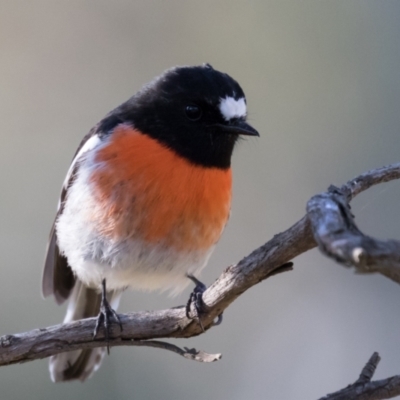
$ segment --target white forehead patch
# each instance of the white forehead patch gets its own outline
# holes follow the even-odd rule
[[[245,117],[247,112],[246,105],[244,97],[236,100],[232,97],[228,96],[220,100],[219,108],[222,115],[225,120],[228,121],[234,118],[238,118]]]

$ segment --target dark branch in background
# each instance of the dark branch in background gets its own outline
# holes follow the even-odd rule
[[[352,265],[360,272],[378,272],[400,284],[400,243],[396,241],[380,241],[363,234],[356,226],[348,202],[358,194],[376,184],[400,178],[400,163],[367,172],[348,182],[340,188],[330,187],[327,192],[313,197],[308,203],[306,216],[284,232],[278,234],[238,263],[225,269],[219,278],[204,293],[203,298],[210,311],[201,319],[206,331],[212,326],[214,319],[230,305],[233,301],[249,288],[271,276],[291,269],[291,259],[317,246],[323,253],[345,265]],[[96,341],[91,340],[96,318],[82,320],[14,335],[7,335],[0,338],[0,366],[35,360],[67,351],[106,346],[104,338],[100,336]],[[193,350],[183,350],[170,344],[157,341],[145,342],[150,339],[167,338],[187,338],[203,333],[197,321],[186,319],[184,307],[167,310],[124,314],[120,315],[125,330],[121,333],[118,327],[113,326],[110,346],[132,345],[158,347],[173,351],[190,359],[206,362],[219,359],[220,355],[211,355]],[[385,399],[390,397],[364,397],[368,399]]]
[[[371,381],[377,366],[380,360],[380,357],[378,353],[374,353],[369,360],[361,372],[360,376],[356,382],[337,392],[327,395],[319,400],[349,400],[353,399],[362,400],[378,400],[389,399],[394,397],[400,395],[400,375],[377,381]]]

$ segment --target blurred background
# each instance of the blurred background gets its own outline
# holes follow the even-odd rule
[[[61,185],[77,145],[92,126],[108,112],[165,69],[175,65],[208,63],[238,79],[247,96],[250,121],[262,136],[241,142],[234,155],[234,193],[231,220],[202,278],[209,285],[224,269],[303,217],[307,199],[333,184],[338,185],[369,169],[400,161],[400,2],[364,0],[308,1],[257,0],[235,1],[155,1],[135,0],[26,1],[0,2],[0,334],[15,333],[60,323],[66,309],[40,297],[40,284],[45,247],[55,211]],[[313,250],[295,260],[295,270],[269,279],[243,294],[226,312],[223,324],[196,338],[178,341],[178,345],[224,353],[221,361],[211,364],[195,363],[163,351],[143,348],[114,348],[96,375],[86,383],[53,384],[48,377],[47,360],[0,368],[0,399],[69,399],[73,398],[118,399],[315,399],[353,382],[374,350],[383,357],[375,377],[379,379],[400,373],[400,286],[380,276],[358,276]],[[400,181],[382,185],[357,197],[353,204],[356,220],[363,231],[380,238],[400,238],[399,213]],[[177,298],[155,293],[128,292],[123,298],[120,311],[159,309],[186,303],[189,289]]]

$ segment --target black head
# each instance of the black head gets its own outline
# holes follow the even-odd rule
[[[229,168],[234,145],[240,135],[258,135],[257,131],[245,122],[246,118],[246,102],[244,93],[239,84],[228,75],[215,70],[208,64],[200,66],[190,67],[177,67],[167,71],[147,85],[130,99],[115,110],[102,122],[105,128],[122,122],[129,123],[142,132],[158,140],[192,162],[208,167]]]

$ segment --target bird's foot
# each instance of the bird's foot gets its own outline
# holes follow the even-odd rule
[[[99,314],[97,318],[96,325],[93,334],[93,341],[97,336],[101,326],[104,326],[104,331],[105,339],[107,343],[107,349],[108,355],[110,351],[109,348],[110,331],[112,319],[120,326],[121,333],[123,329],[121,321],[117,313],[111,306],[108,301],[106,297],[106,293],[105,280],[103,280],[102,285],[102,297]]]
[[[205,331],[201,318],[201,316],[208,312],[208,308],[203,299],[203,294],[207,288],[205,284],[204,284],[192,275],[188,275],[186,276],[195,283],[195,287],[190,296],[186,305],[186,315],[188,319],[197,319],[200,326],[203,332]],[[223,314],[221,313],[218,317],[217,321],[213,323],[213,326],[218,325],[222,322]],[[194,317],[190,314],[193,307],[194,313]]]

